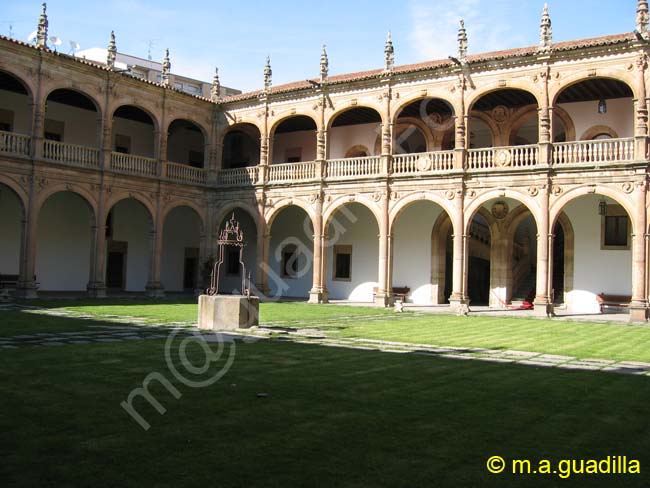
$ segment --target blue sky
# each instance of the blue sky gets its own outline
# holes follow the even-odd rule
[[[219,65],[222,84],[247,91],[261,88],[265,57],[271,55],[274,85],[317,76],[322,43],[327,45],[331,75],[376,68],[383,66],[383,49],[387,30],[392,31],[398,65],[446,57],[456,52],[456,34],[458,19],[465,18],[471,53],[536,44],[543,2],[524,0],[329,0],[325,2],[282,0],[253,2],[249,1],[195,0],[184,2],[161,0],[120,0],[90,1],[52,0],[47,3],[51,34],[64,39],[63,51],[67,50],[69,40],[78,41],[83,49],[107,45],[110,29],[116,30],[118,51],[143,57],[147,56],[149,41],[153,41],[152,58],[161,60],[166,46],[171,50],[172,71],[204,80],[211,80],[214,67]],[[549,2],[555,41],[630,31],[634,29],[636,0],[556,0]],[[0,32],[7,36],[11,25],[14,37],[24,41],[35,28],[40,10],[40,0],[0,0]]]

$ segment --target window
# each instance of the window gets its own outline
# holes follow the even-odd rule
[[[629,249],[630,245],[629,240],[629,219],[626,212],[621,206],[613,204],[607,204],[606,214],[602,216],[601,229],[601,249],[606,250],[624,250]]]
[[[334,275],[333,279],[341,281],[351,281],[351,262],[352,246],[346,245],[341,245],[339,246],[334,246],[334,269],[333,271]]]
[[[240,264],[239,260],[240,256],[240,248],[236,247],[226,247],[226,275],[240,275]]]
[[[294,278],[298,271],[298,262],[299,256],[295,245],[288,245],[283,248],[282,254],[282,276],[289,278]]]

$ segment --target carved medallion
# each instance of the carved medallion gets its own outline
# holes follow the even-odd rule
[[[622,185],[622,187],[623,191],[628,194],[632,193],[634,189],[634,184],[631,182],[627,182]]]
[[[505,149],[499,149],[495,151],[494,160],[495,166],[499,167],[503,167],[510,166],[512,162],[512,156],[509,150]]]
[[[504,201],[500,200],[500,201],[495,202],[492,206],[491,212],[494,217],[499,220],[504,219],[507,215],[509,211],[509,205]]]
[[[417,170],[422,172],[427,171],[431,169],[431,162],[430,158],[424,155],[423,155],[418,158],[418,159],[416,163]]]
[[[501,105],[494,107],[491,114],[493,119],[498,123],[503,123],[507,121],[509,116],[509,112],[507,107],[502,105]]]

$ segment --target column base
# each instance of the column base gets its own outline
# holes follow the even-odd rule
[[[546,299],[538,300],[537,299],[533,301],[534,308],[533,309],[534,316],[539,317],[554,317],[554,307],[553,303],[548,302]]]
[[[27,299],[37,299],[38,297],[37,289],[38,289],[36,282],[32,281],[28,281],[26,282],[18,282],[15,294],[16,298]]]
[[[376,293],[374,301],[375,305],[386,308],[394,306],[393,305],[394,301],[394,297],[391,295],[384,293]]]
[[[309,293],[309,299],[308,303],[313,304],[324,304],[328,303],[328,292],[325,290],[316,290],[312,289]]]
[[[87,292],[89,297],[96,298],[106,298],[107,294],[106,287],[104,282],[92,282],[87,285]]]
[[[145,292],[148,297],[153,298],[161,298],[165,296],[164,289],[163,285],[159,282],[148,282],[145,287]]]
[[[469,312],[470,298],[461,298],[452,296],[449,300],[450,307],[451,311],[457,315],[467,316]]]
[[[647,304],[641,303],[634,303],[634,302],[630,304],[629,311],[629,322],[646,322],[648,319],[648,308]]]

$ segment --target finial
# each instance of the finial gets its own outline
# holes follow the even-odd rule
[[[107,61],[106,63],[109,69],[114,69],[115,65],[117,49],[116,48],[115,36],[114,31],[111,31],[109,44],[107,50]]]
[[[42,5],[42,10],[40,15],[38,24],[37,28],[36,43],[36,47],[41,48],[47,48],[48,26],[48,20],[46,12],[46,5],[45,1]]]
[[[548,4],[545,3],[541,20],[540,25],[540,41],[539,46],[540,50],[545,51],[550,51],[552,42],[552,28],[551,17],[550,19]]]
[[[169,55],[169,49],[167,48],[165,52],[165,56],[162,65],[162,74],[161,79],[163,85],[168,86],[170,85],[170,81],[169,74],[170,76],[171,65]]]
[[[392,71],[394,68],[394,49],[392,41],[391,33],[392,32],[388,31],[387,36],[385,47],[385,64],[384,71]]]
[[[220,99],[220,84],[219,73],[218,68],[215,68],[215,73],[213,79],[211,91],[211,98],[213,102],[218,102]]]
[[[326,50],[326,45],[323,43],[321,56],[320,61],[320,79],[321,83],[326,83],[328,79],[329,64],[328,60],[328,56]]]
[[[467,32],[465,28],[464,20],[460,20],[460,26],[458,32],[458,52],[460,61],[464,62],[467,58],[468,42]]]
[[[272,73],[270,61],[270,57],[268,56],[267,55],[264,71],[264,91],[267,92],[270,90],[272,83]]]
[[[645,36],[649,29],[649,15],[648,0],[638,0],[636,16],[636,31]]]

